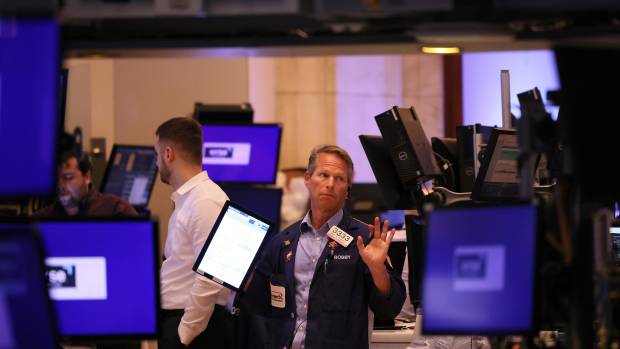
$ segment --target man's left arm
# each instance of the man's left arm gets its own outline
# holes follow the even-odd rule
[[[208,324],[216,303],[224,287],[198,274],[194,274],[194,282],[188,300],[185,306],[184,313],[178,328],[179,337],[183,344],[188,345],[202,332],[205,330]],[[192,237],[192,249],[196,258],[200,252],[205,242],[222,207],[212,200],[200,200],[192,210],[195,213],[189,222],[188,228]]]
[[[361,257],[368,269],[372,282],[370,289],[369,301],[371,308],[379,318],[392,318],[399,313],[405,299],[405,287],[402,279],[392,271],[389,271],[385,264],[389,247],[395,232],[394,230],[388,232],[388,222],[385,221],[382,228],[378,216],[375,220],[374,225],[370,226],[371,239],[365,247],[361,236],[357,236],[357,247]]]

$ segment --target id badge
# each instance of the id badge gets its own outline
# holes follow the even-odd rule
[[[271,283],[270,282],[271,296],[271,305],[274,307],[283,309],[286,305],[286,300],[285,287],[281,286],[276,286]]]
[[[353,238],[352,236],[348,234],[343,230],[336,226],[332,226],[329,230],[326,235],[330,238],[337,242],[345,248],[352,242]]]

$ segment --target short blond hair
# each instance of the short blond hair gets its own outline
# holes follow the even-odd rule
[[[354,174],[354,167],[353,162],[350,156],[346,150],[336,145],[321,144],[315,147],[312,151],[309,157],[307,170],[310,175],[312,175],[316,168],[316,162],[319,154],[323,153],[327,153],[336,155],[346,163],[347,167],[347,181],[349,186],[351,186]]]

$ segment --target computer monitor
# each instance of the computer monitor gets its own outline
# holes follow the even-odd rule
[[[219,183],[270,184],[275,183],[278,164],[282,127],[278,124],[225,125],[219,124],[204,124],[203,129],[203,169],[207,170],[210,178]]]
[[[0,348],[23,349],[37,348],[48,349],[58,349],[56,323],[52,306],[48,294],[44,275],[43,256],[43,251],[40,238],[28,225],[19,225],[1,224],[0,229]]]
[[[0,19],[0,156],[4,165],[0,175],[0,197],[15,198],[38,196],[42,197],[55,195],[57,183],[57,140],[60,129],[57,106],[60,75],[59,42],[59,25],[55,19],[29,19],[8,17]]]
[[[47,253],[46,266],[50,296],[56,308],[61,336],[72,342],[92,341],[115,339],[141,339],[156,338],[158,327],[157,317],[159,306],[158,240],[156,223],[145,220],[75,220],[73,221],[43,221],[38,224]]]
[[[519,198],[519,183],[520,183],[518,170],[519,148],[516,130],[510,129],[498,129],[493,129],[481,163],[480,169],[476,178],[473,191],[471,196],[473,200],[482,201],[517,201]]]
[[[116,144],[113,147],[102,182],[100,191],[114,194],[123,198],[139,210],[143,210],[147,207],[156,179],[158,170],[156,165],[157,157],[153,146],[122,145]]]
[[[424,250],[424,242],[425,226],[422,218],[417,216],[407,215],[405,217],[407,252],[408,274],[409,299],[416,309],[420,304],[422,298],[421,295],[421,288],[423,276]]]
[[[415,204],[412,198],[412,193],[404,188],[401,182],[396,169],[391,159],[388,149],[381,136],[360,135],[359,138],[374,175],[381,190],[386,207],[386,209],[410,209],[415,208]]]
[[[222,185],[221,187],[228,196],[231,201],[243,206],[273,222],[276,224],[274,231],[279,232],[280,217],[282,198],[282,189],[276,188],[264,188],[236,185]]]
[[[615,263],[615,264],[620,266],[620,225],[615,224],[615,225],[610,228],[610,236],[612,247],[613,259]]]
[[[535,262],[536,254],[536,212],[534,207],[526,205],[499,206],[437,209],[429,214],[425,246],[422,301],[423,311],[423,332],[430,334],[525,334],[532,330],[534,313]]]

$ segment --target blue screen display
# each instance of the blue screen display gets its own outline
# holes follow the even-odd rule
[[[4,225],[0,228],[0,348],[28,349],[32,348],[51,349],[58,348],[56,334],[56,325],[49,300],[44,277],[42,250],[40,242],[27,226],[15,227]]]
[[[279,232],[282,195],[282,190],[273,188],[259,188],[243,186],[236,186],[224,185],[222,188],[232,202],[234,202],[260,215],[274,223],[276,228],[274,230],[275,233]]]
[[[437,210],[431,213],[428,224],[422,298],[423,314],[423,328],[425,333],[476,334],[508,334],[524,332],[532,327],[533,313],[536,219],[535,208],[527,206],[500,206],[495,207],[468,208]]]
[[[0,18],[0,156],[4,164],[10,164],[10,169],[0,171],[0,196],[21,197],[36,195],[52,195],[56,187],[56,167],[55,158],[57,133],[59,129],[57,114],[58,90],[60,83],[60,75],[58,39],[59,33],[58,24],[51,20],[32,20]]]
[[[148,221],[118,222],[44,222],[39,225],[47,253],[46,264],[50,296],[56,306],[60,331],[63,336],[120,336],[124,335],[145,336],[155,336],[157,328],[158,292],[156,264],[155,237],[153,223]]]
[[[282,129],[279,125],[256,124],[252,125],[203,125],[203,167],[208,173],[210,178],[217,182],[224,183],[274,183],[277,171],[281,133]]]

